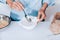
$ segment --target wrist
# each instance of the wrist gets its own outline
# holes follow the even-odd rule
[[[45,12],[45,9],[42,8],[38,11],[42,11]]]
[[[45,11],[48,6],[47,2],[46,4],[45,2],[41,8],[41,10],[45,12]]]

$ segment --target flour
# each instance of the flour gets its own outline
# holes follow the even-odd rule
[[[36,27],[37,23],[37,18],[32,16],[28,16],[29,19],[30,17],[32,21],[31,22],[27,21],[25,17],[23,17],[21,21],[19,23],[23,28],[28,29],[34,29],[32,28]]]

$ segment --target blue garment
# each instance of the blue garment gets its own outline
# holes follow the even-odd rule
[[[32,0],[19,0],[19,2],[21,2],[24,6],[26,8],[24,9],[27,14],[27,15],[36,16],[38,15],[38,11],[42,7],[43,3],[45,3],[46,2],[48,4],[48,6],[54,5],[54,0],[33,0],[33,1]],[[13,15],[11,15],[14,20],[18,20],[25,16],[24,15],[22,15],[23,14],[24,14],[23,11],[18,13],[17,11],[13,10],[12,12],[14,13],[15,12],[15,15],[18,15],[19,17],[15,16],[13,17]],[[21,14],[21,15],[20,15]],[[15,17],[15,18],[14,18]]]
[[[4,3],[5,5],[6,1],[7,0],[0,0],[0,3]]]
[[[35,10],[39,10],[42,6],[44,2],[45,4],[45,2],[50,6],[54,4],[54,0],[32,0],[34,1],[30,0],[18,0],[26,7],[24,8],[28,8],[29,10],[29,8]]]
[[[54,0],[17,0],[20,2],[24,5],[25,9],[24,9],[27,14],[28,15],[37,16],[39,10],[42,6],[44,2],[45,4],[45,1],[48,5],[49,6],[54,5]],[[14,20],[20,20],[23,16],[24,18],[24,12],[22,11],[17,11],[14,9],[12,9],[11,12],[11,18]],[[3,1],[2,0],[2,2],[3,2]]]

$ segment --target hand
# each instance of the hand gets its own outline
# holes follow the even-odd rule
[[[19,10],[19,11],[24,9],[23,5],[21,3],[17,2],[13,2],[12,7],[14,9]]]
[[[19,1],[13,2],[11,1],[13,0],[7,0],[8,5],[12,8],[20,11],[21,10],[25,8],[23,7],[22,3],[18,2]]]
[[[42,10],[39,10],[37,19],[39,20],[36,22],[39,22],[46,18],[46,16],[45,11],[41,9]]]

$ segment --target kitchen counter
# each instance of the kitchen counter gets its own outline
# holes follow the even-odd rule
[[[39,23],[37,27],[36,27],[32,30],[27,30],[21,27],[18,22],[14,21],[12,21],[10,25],[5,28],[1,29],[0,30],[0,40],[60,40],[60,35],[53,35],[51,31],[49,29],[51,21],[50,18],[53,14],[54,13],[59,12],[60,11],[59,7],[60,8],[59,6],[52,6],[54,7],[49,7],[46,11],[46,13],[47,17],[45,22],[43,22]],[[55,10],[52,10],[53,9]],[[53,18],[53,17],[52,16],[52,18]]]

